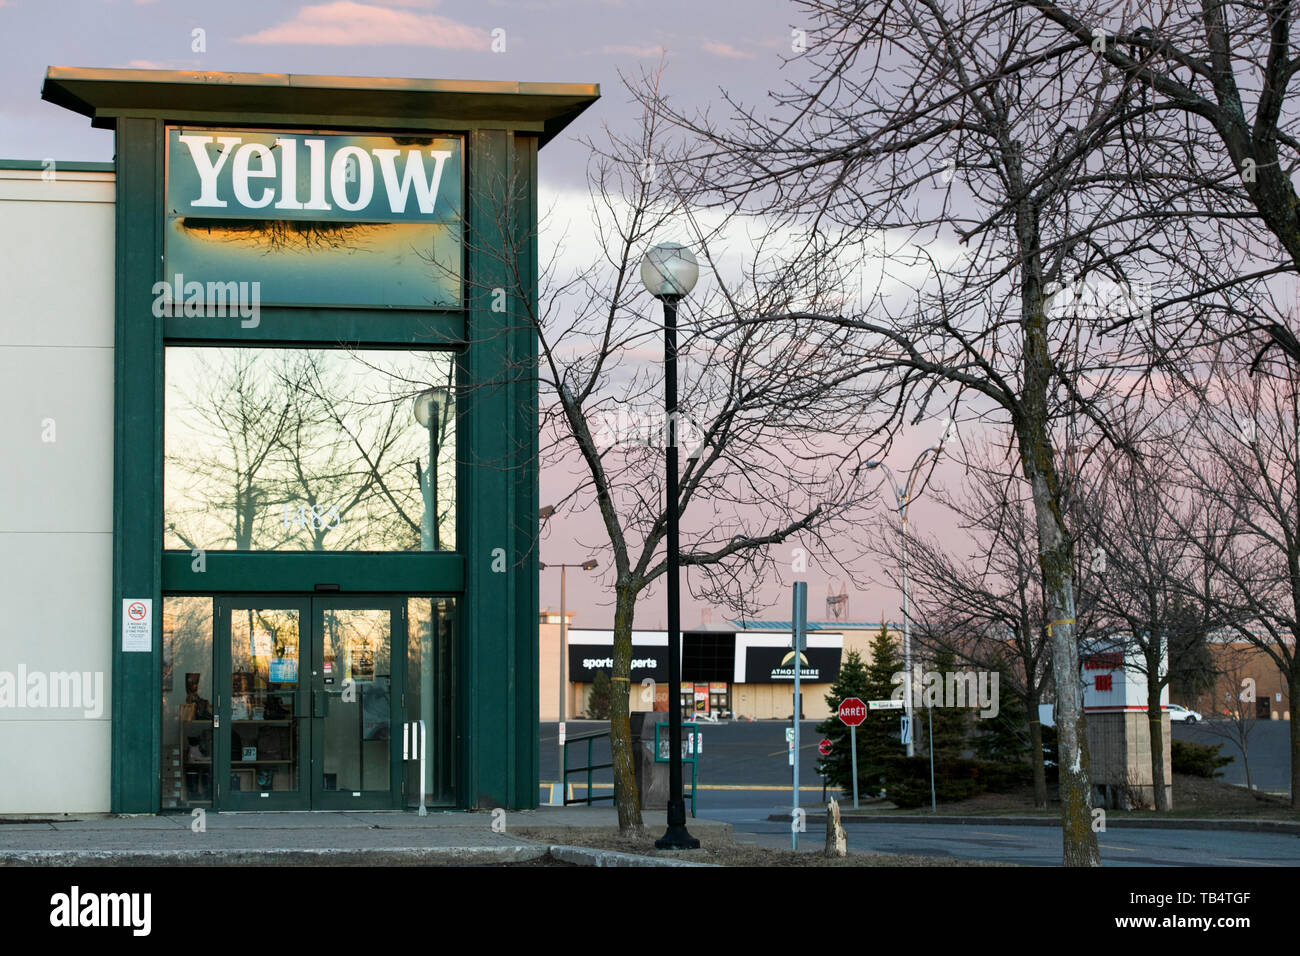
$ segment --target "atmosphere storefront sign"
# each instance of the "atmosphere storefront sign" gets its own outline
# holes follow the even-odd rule
[[[177,127],[169,129],[167,144],[167,228],[165,278],[178,272],[199,283],[260,281],[262,305],[350,305],[452,308],[461,306],[463,147],[461,138],[426,135],[350,135]]]
[[[746,683],[776,683],[794,680],[794,652],[787,647],[751,647],[746,650]],[[838,674],[840,661],[840,650],[836,648],[816,648],[810,647],[803,652],[801,664],[801,680],[820,683],[833,681]]]

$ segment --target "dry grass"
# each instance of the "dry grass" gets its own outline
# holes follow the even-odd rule
[[[655,857],[666,857],[733,867],[792,867],[824,866],[841,867],[943,867],[996,866],[1007,865],[968,860],[892,854],[852,854],[843,858],[825,857],[821,852],[822,834],[810,832],[800,836],[812,849],[807,852],[770,849],[732,841],[728,838],[711,836],[701,840],[702,848],[691,851],[661,851],[653,847],[657,834],[637,838],[620,836],[617,829],[569,828],[512,828],[511,833],[524,838],[552,844],[561,844],[616,851]]]
[[[1284,820],[1300,820],[1300,812],[1290,810],[1287,798],[1247,790],[1218,780],[1175,774],[1173,782],[1174,810],[1157,816],[1199,817],[1260,818]],[[967,800],[939,804],[938,811],[942,815],[995,815],[1000,814],[1057,816],[1061,812],[1055,785],[1048,787],[1048,809],[1034,809],[1032,787],[1004,794],[984,793]],[[930,815],[928,806],[921,810],[907,811],[884,809],[876,811],[885,816]],[[1156,815],[1153,810],[1107,811],[1134,815]]]

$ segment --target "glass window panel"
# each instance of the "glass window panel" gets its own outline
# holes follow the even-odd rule
[[[391,223],[321,223],[257,220],[173,218],[168,222],[166,279],[173,288],[172,302],[202,305],[214,322],[252,320],[246,304],[244,313],[217,309],[218,296],[208,288],[219,289],[228,283],[257,281],[257,306],[318,304],[348,306],[459,308],[461,291],[459,274],[462,255],[459,224]],[[189,314],[176,306],[173,314]]]
[[[410,597],[407,602],[408,635],[407,654],[407,720],[412,727],[422,721],[425,729],[425,804],[432,806],[454,805],[456,799],[455,758],[455,669],[456,601],[452,598]],[[414,738],[406,768],[408,806],[418,806],[420,787],[418,734]]]
[[[297,747],[299,736],[300,698],[301,622],[298,610],[271,608],[234,608],[230,620],[230,789],[237,792],[297,791],[300,787]]]
[[[249,551],[427,551],[455,549],[456,437],[453,389],[454,356],[448,352],[391,350],[301,349],[172,346],[166,349],[164,540],[165,548]]]
[[[213,798],[213,601],[211,597],[165,596],[163,600],[162,721],[161,733],[162,745],[161,790],[163,808],[211,806]]]
[[[391,649],[393,612],[388,609],[326,609],[323,616],[323,673],[339,675],[341,681],[328,690],[329,699],[325,714],[318,726],[323,735],[323,789],[357,792],[390,790],[390,765],[392,669]]]

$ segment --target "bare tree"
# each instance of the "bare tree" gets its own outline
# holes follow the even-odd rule
[[[676,509],[681,529],[680,559],[693,595],[744,614],[758,611],[758,585],[804,569],[805,556],[836,562],[825,542],[869,496],[842,468],[865,397],[855,385],[864,372],[846,348],[847,333],[803,317],[823,304],[816,265],[772,250],[776,239],[760,239],[735,266],[741,231],[734,217],[700,218],[688,181],[676,173],[691,145],[666,140],[659,103],[651,103],[636,134],[626,138],[609,131],[602,142],[590,142],[589,199],[597,262],[566,269],[556,258],[543,269],[540,284],[518,264],[531,238],[505,228],[523,182],[491,183],[507,246],[480,252],[497,257],[510,280],[511,321],[537,335],[538,362],[514,373],[537,378],[540,386],[544,466],[571,476],[575,489],[555,506],[599,514],[603,537],[591,545],[607,554],[614,612],[611,711],[611,745],[619,828],[628,834],[642,829],[630,737],[632,630],[639,603],[665,574],[669,509]],[[677,417],[668,422],[663,406],[662,309],[642,288],[637,270],[649,246],[664,240],[682,241],[696,252],[705,278],[697,292],[679,303],[679,396]],[[676,501],[665,501],[665,450],[673,441],[685,451]]]
[[[1169,810],[1164,758],[1165,744],[1161,695],[1176,674],[1185,670],[1188,662],[1182,658],[1200,646],[1196,638],[1208,634],[1215,624],[1207,597],[1214,589],[1214,572],[1201,558],[1199,548],[1179,529],[1191,525],[1193,507],[1176,500],[1173,467],[1157,454],[1138,457],[1119,456],[1086,476],[1076,501],[1079,531],[1089,541],[1091,574],[1088,588],[1097,616],[1097,625],[1138,651],[1137,671],[1145,677],[1152,776],[1156,810]]]
[[[1052,28],[1056,54],[1091,72],[1094,96],[1116,103],[1137,101],[1124,120],[1132,148],[1116,158],[1147,191],[1145,215],[1163,219],[1167,232],[1180,234],[1168,247],[1175,257],[1189,260],[1204,276],[1177,299],[1187,302],[1208,292],[1224,293],[1214,310],[1200,313],[1213,339],[1245,329],[1256,332],[1253,348],[1259,356],[1272,346],[1300,361],[1295,316],[1261,311],[1260,293],[1245,295],[1240,284],[1277,273],[1300,271],[1300,200],[1291,177],[1300,161],[1300,140],[1294,128],[1299,115],[1291,89],[1300,61],[1292,26],[1296,4],[1290,0],[1160,0],[1138,4],[1112,0],[1014,0],[1013,4]],[[1225,314],[1233,318],[1230,330],[1218,324]]]
[[[962,495],[936,489],[933,495],[970,539],[959,544],[949,532],[941,536],[913,534],[907,543],[914,635],[919,644],[1001,674],[1000,691],[1012,693],[1024,705],[1036,807],[1048,806],[1039,707],[1051,687],[1049,620],[1040,564],[1034,547],[1035,533],[1032,509],[1023,479],[1008,472],[1005,448],[1000,455],[991,448],[971,455],[966,470],[971,479]],[[901,587],[901,540],[894,522],[882,522],[870,545],[890,583]]]
[[[1267,361],[1255,376],[1242,375],[1238,367],[1219,360],[1207,367],[1199,378],[1182,387],[1175,408],[1180,417],[1169,426],[1174,438],[1165,446],[1178,466],[1179,485],[1197,505],[1192,522],[1172,511],[1176,524],[1220,582],[1210,597],[1216,615],[1244,641],[1267,653],[1285,677],[1289,696],[1293,701],[1300,686],[1300,659],[1296,642],[1300,635],[1300,386],[1287,360]],[[1291,807],[1300,805],[1300,721],[1291,721]]]
[[[1251,736],[1258,725],[1255,696],[1247,690],[1247,653],[1243,647],[1226,646],[1220,658],[1220,677],[1212,697],[1216,711],[1200,726],[1203,733],[1232,743],[1240,753],[1247,789],[1253,793],[1254,789],[1249,763],[1249,749]]]
[[[808,0],[797,5],[811,23],[795,61],[811,64],[776,99],[776,117],[736,103],[727,126],[705,117],[676,117],[713,143],[696,164],[719,201],[766,212],[799,224],[837,255],[862,254],[862,271],[883,258],[886,272],[852,308],[824,320],[857,333],[864,367],[880,371],[890,392],[891,430],[943,403],[1013,430],[1019,469],[1030,490],[1055,674],[1078,673],[1075,554],[1065,497],[1062,448],[1121,443],[1111,423],[1117,407],[1144,389],[1148,355],[1129,317],[1154,318],[1142,287],[1154,224],[1145,217],[1113,157],[1123,150],[1129,99],[1101,97],[1092,78],[1059,50],[1057,34],[1032,16],[1001,5],[913,0],[880,6]],[[1075,680],[1058,685],[1064,859],[1067,865],[1098,865],[1081,691]]]

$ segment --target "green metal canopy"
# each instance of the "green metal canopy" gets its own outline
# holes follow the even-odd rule
[[[285,74],[48,67],[41,98],[91,118],[93,127],[115,128],[118,118],[132,116],[160,117],[174,121],[204,121],[281,124],[327,123],[334,126],[421,128],[434,122],[441,127],[499,125],[538,131],[543,146],[600,97],[599,84],[421,79]]]

